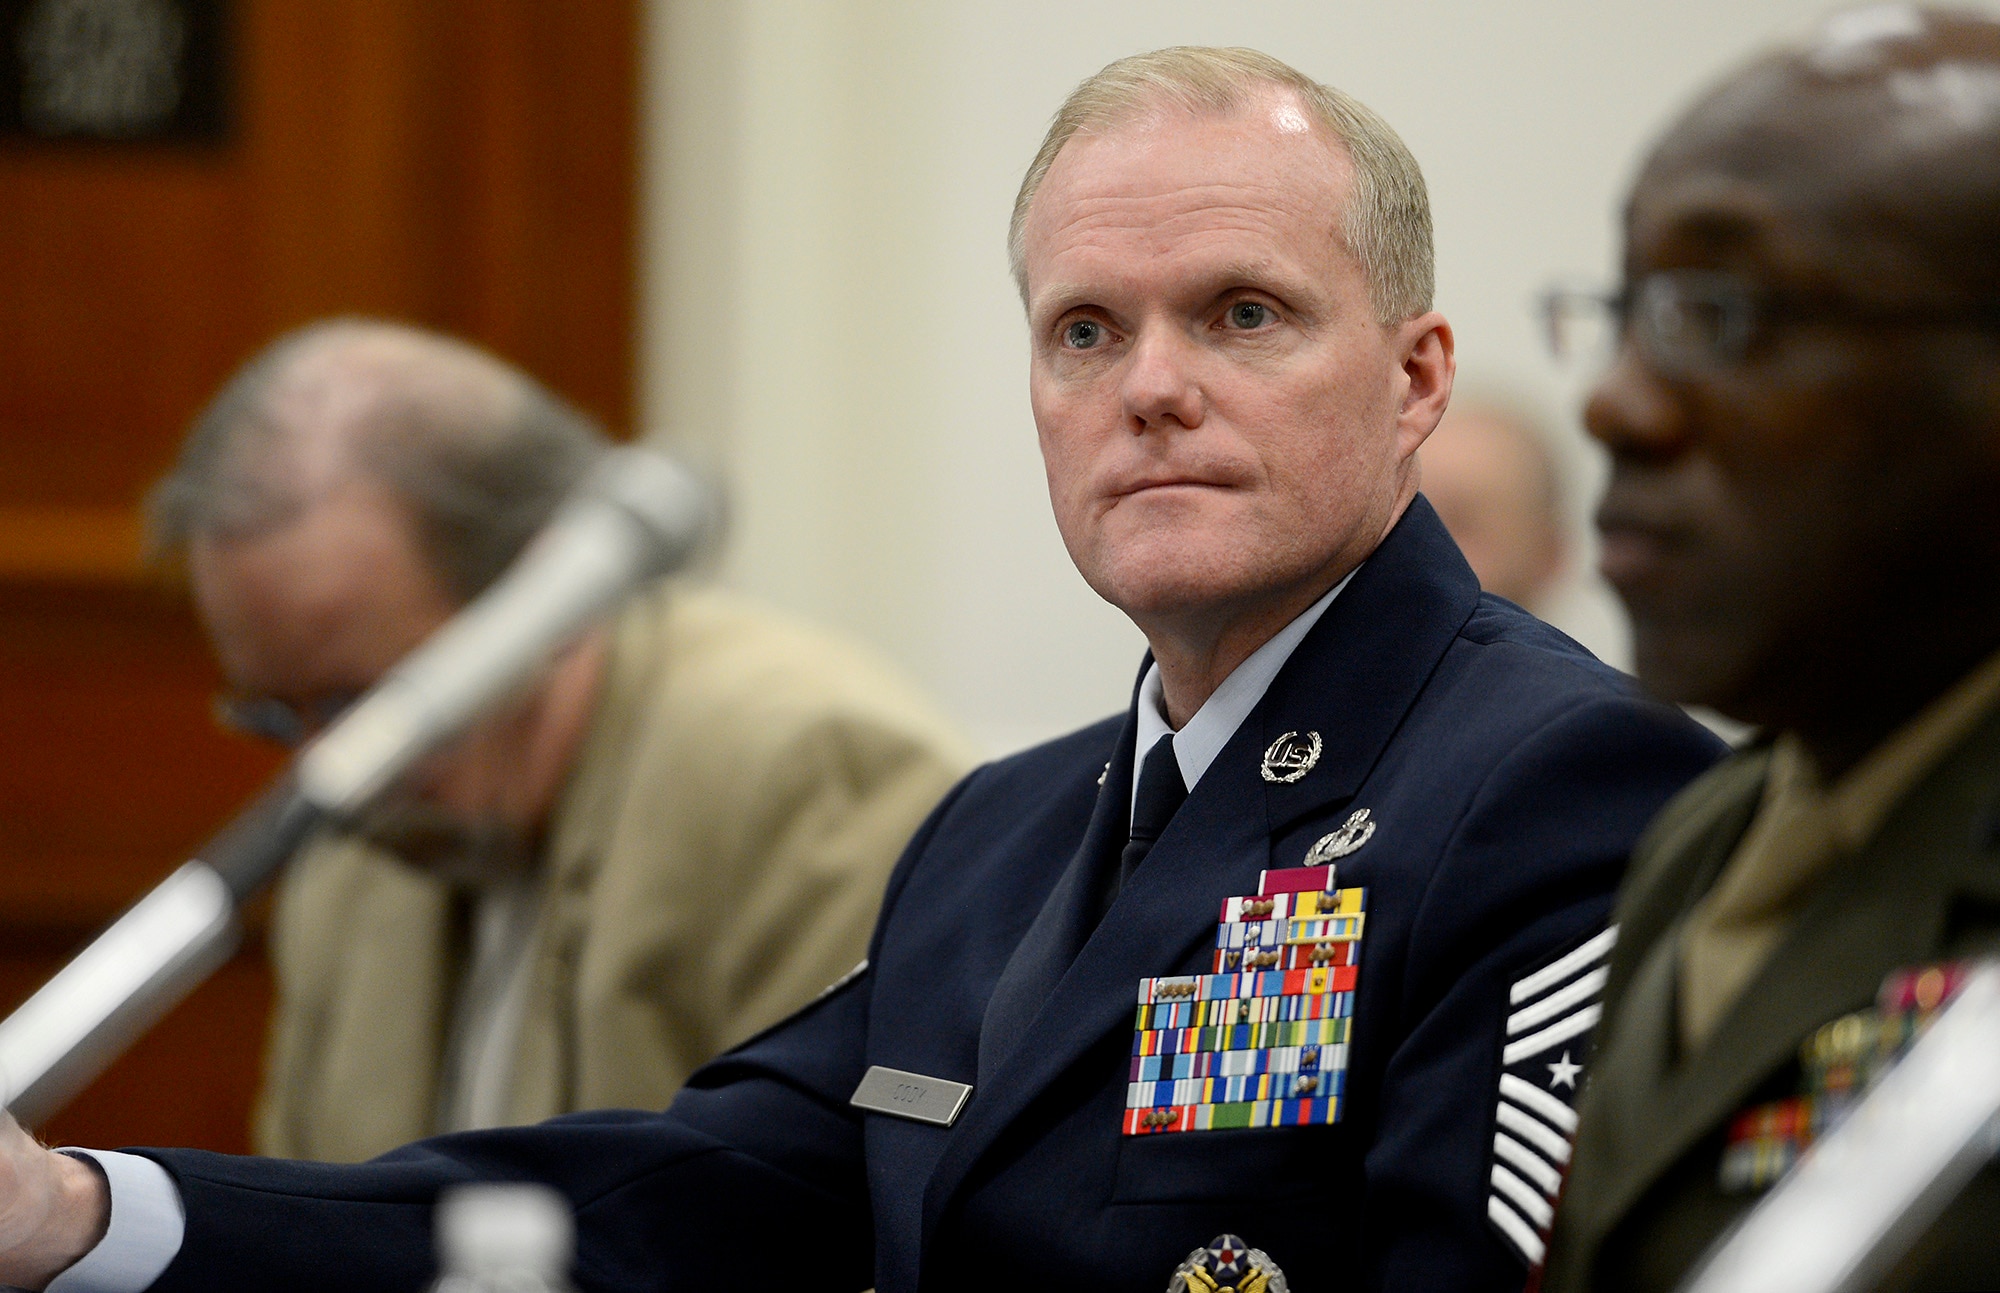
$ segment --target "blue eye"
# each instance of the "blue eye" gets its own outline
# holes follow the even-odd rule
[[[1101,324],[1088,320],[1078,320],[1068,325],[1064,331],[1064,343],[1072,349],[1088,349],[1094,347],[1103,339],[1104,329]]]
[[[1264,304],[1245,300],[1230,307],[1228,317],[1233,326],[1240,329],[1256,329],[1269,321],[1271,312]]]

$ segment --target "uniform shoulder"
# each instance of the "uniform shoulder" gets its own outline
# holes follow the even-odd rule
[[[1087,770],[1094,780],[1106,767],[1114,752],[1125,717],[1121,714],[1108,717],[1085,727],[988,763],[978,772],[981,779],[995,786],[1019,784],[1046,784],[1051,777]]]
[[[1653,780],[1670,775],[1675,790],[1722,758],[1727,747],[1682,712],[1645,695],[1634,679],[1602,662],[1564,634],[1503,599],[1483,594],[1427,685],[1421,711],[1426,734],[1473,765],[1515,770],[1561,766],[1577,772],[1580,763],[1601,765],[1607,760],[1633,760]]]
[[[1645,730],[1701,730],[1691,720],[1645,696],[1632,678],[1597,659],[1580,644],[1511,603],[1485,593],[1448,648],[1426,689],[1429,706],[1450,715],[1467,739],[1506,745],[1540,731],[1558,733],[1595,722],[1630,728],[1632,717],[1643,716]],[[1719,756],[1722,747],[1703,734],[1703,742]]]
[[[1114,715],[1072,732],[982,764],[968,776],[957,798],[957,810],[978,815],[1011,805],[1043,807],[1078,796],[1094,800],[1101,779],[1114,755],[1125,715]]]
[[[1496,652],[1496,663],[1506,660],[1585,687],[1632,694],[1636,689],[1632,678],[1602,661],[1574,639],[1519,606],[1492,594],[1482,594],[1473,612],[1459,632],[1460,640]]]

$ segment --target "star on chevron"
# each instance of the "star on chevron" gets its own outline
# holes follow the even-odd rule
[[[1208,1250],[1212,1275],[1231,1277],[1242,1274],[1246,1247],[1243,1240],[1231,1234],[1224,1234],[1213,1241]]]
[[[1558,1061],[1549,1063],[1547,1067],[1551,1074],[1548,1087],[1565,1086],[1573,1090],[1576,1088],[1576,1077],[1582,1070],[1582,1066],[1571,1062],[1569,1050],[1565,1050]]]

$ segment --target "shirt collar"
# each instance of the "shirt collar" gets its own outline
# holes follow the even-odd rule
[[[1173,748],[1184,782],[1190,792],[1263,696],[1296,647],[1353,577],[1353,571],[1238,665],[1178,733],[1173,731],[1164,713],[1163,686],[1157,661],[1149,665],[1137,697],[1137,732],[1132,781],[1134,797],[1145,757],[1161,737],[1173,732]]]

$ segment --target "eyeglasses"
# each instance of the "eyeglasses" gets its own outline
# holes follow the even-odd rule
[[[1652,273],[1614,294],[1561,288],[1545,291],[1540,303],[1547,344],[1560,363],[1607,362],[1626,338],[1633,340],[1646,360],[1664,374],[1686,376],[1725,369],[1742,363],[1753,343],[1771,327],[1787,323],[1836,322],[1854,326],[1894,327],[1953,326],[1993,327],[2000,324],[2000,303],[1988,302],[1889,307],[1827,297],[1794,296],[1761,289],[1731,273],[1700,270],[1671,270]]]
[[[337,690],[300,706],[269,696],[235,692],[220,693],[211,700],[213,718],[224,728],[290,748],[296,748],[331,724],[363,694],[363,688]]]

